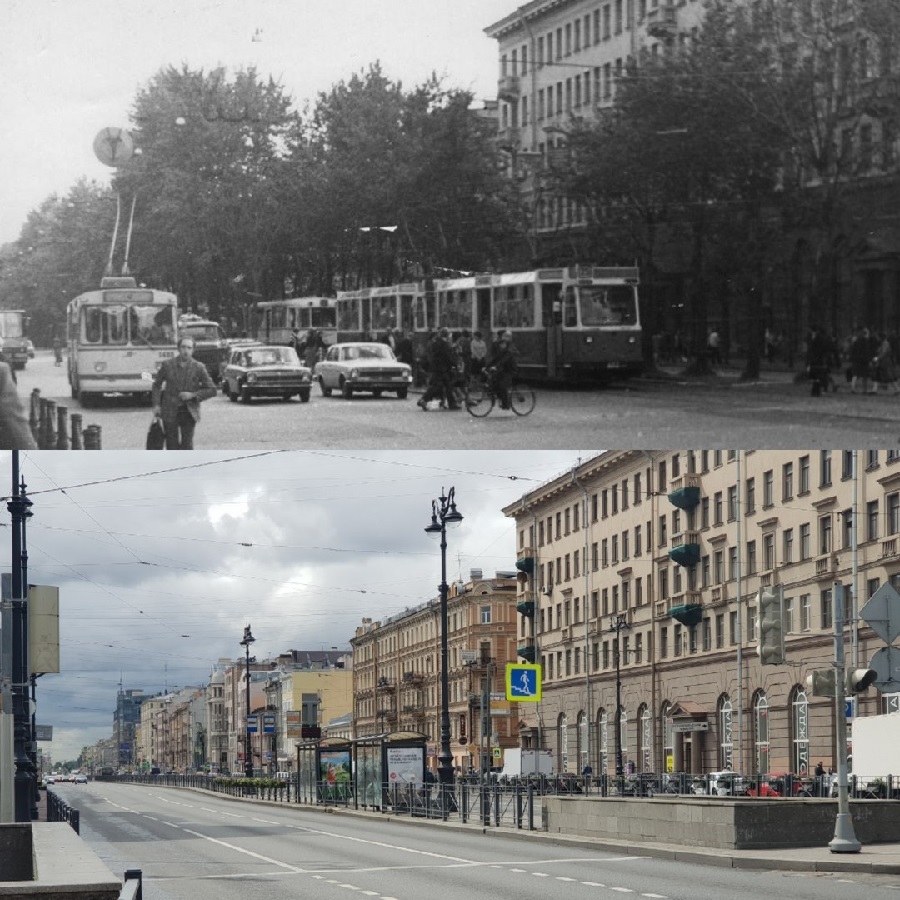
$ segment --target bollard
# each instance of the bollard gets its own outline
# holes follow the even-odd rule
[[[30,398],[29,421],[30,428],[37,443],[39,436],[39,419],[40,397],[40,388],[34,388],[31,393]]]
[[[69,450],[69,445],[67,430],[67,424],[68,412],[67,407],[59,406],[57,410],[57,433],[56,450]]]
[[[70,824],[76,834],[80,834],[80,815],[79,810],[75,809],[70,809]]]
[[[47,399],[46,404],[45,433],[45,440],[44,449],[55,449],[56,445],[56,429],[57,405],[55,401]]]
[[[84,441],[84,450],[101,450],[101,426],[97,425],[90,425],[83,431]]]
[[[71,450],[79,450],[83,449],[82,438],[82,413],[73,413],[71,417]]]

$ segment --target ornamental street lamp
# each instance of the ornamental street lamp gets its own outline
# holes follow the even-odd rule
[[[623,795],[624,785],[624,775],[621,728],[622,709],[621,692],[621,683],[620,632],[630,628],[625,614],[621,613],[612,618],[609,630],[615,633],[614,648],[614,660],[616,675],[616,704],[615,727],[615,771],[619,796]]]
[[[455,499],[455,489],[451,487],[444,496],[443,492],[440,498],[432,501],[432,515],[431,522],[424,531],[431,536],[440,538],[441,562],[440,607],[441,667],[440,698],[441,704],[440,739],[440,749],[438,757],[438,780],[441,786],[442,810],[446,815],[447,807],[447,786],[453,783],[452,753],[450,747],[450,732],[447,635],[448,627],[448,586],[446,572],[446,530],[448,526],[455,527],[462,523],[463,517],[456,508]]]
[[[255,640],[252,634],[250,624],[245,627],[243,637],[239,644],[245,648],[246,654],[245,675],[246,683],[245,751],[245,778],[253,778],[253,764],[251,748],[250,709],[251,700],[250,695],[251,691],[249,666],[251,661],[250,652],[250,646]]]

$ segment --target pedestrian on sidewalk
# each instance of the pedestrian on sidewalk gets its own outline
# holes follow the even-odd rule
[[[868,328],[860,327],[850,343],[849,356],[851,375],[851,393],[873,393],[877,390],[877,386],[872,379],[872,361],[878,347],[873,345]]]
[[[886,334],[880,342],[873,362],[874,366],[876,382],[876,393],[880,385],[884,385],[885,390],[892,390],[894,395],[900,394],[900,384],[898,384],[898,371],[893,355],[893,349]]]
[[[821,396],[824,387],[827,391],[828,377],[828,348],[822,332],[817,324],[812,324],[807,342],[807,372],[811,385],[811,396]]]

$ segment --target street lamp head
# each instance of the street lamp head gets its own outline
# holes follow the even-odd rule
[[[443,529],[441,524],[438,520],[437,502],[433,500],[432,503],[432,512],[431,523],[424,529],[426,533],[434,537],[440,537]]]
[[[463,520],[463,516],[457,509],[454,501],[451,500],[450,510],[444,518],[444,520],[447,526],[454,528],[459,526]]]

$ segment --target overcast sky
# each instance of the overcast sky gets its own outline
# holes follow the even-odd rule
[[[136,94],[162,66],[187,64],[193,68],[228,67],[230,71],[251,65],[280,82],[299,108],[322,91],[380,61],[387,76],[411,88],[436,72],[450,86],[472,90],[478,100],[496,96],[497,44],[482,31],[517,8],[513,0],[232,0],[0,0],[0,121],[4,124],[0,149],[0,244],[16,239],[27,213],[51,193],[65,194],[81,175],[107,183],[111,172],[93,156],[92,141],[102,127],[128,125],[128,114]]]
[[[422,530],[430,523],[431,500],[453,485],[464,522],[448,536],[448,580],[467,579],[472,567],[489,574],[514,567],[516,549],[514,523],[502,515],[501,508],[594,452],[365,452],[287,451],[252,455],[194,452],[181,465],[163,463],[161,455],[140,452],[64,453],[48,451],[20,454],[21,469],[33,507],[27,524],[28,582],[60,587],[61,674],[38,679],[38,722],[55,727],[50,751],[57,762],[76,757],[82,747],[111,734],[118,684],[150,693],[205,682],[219,657],[237,658],[244,626],[250,623],[256,640],[253,651],[259,660],[292,649],[345,649],[363,617],[382,618],[436,597],[440,574],[439,546]],[[6,512],[0,532],[0,566],[9,572],[12,532]],[[0,452],[0,479],[5,497],[11,492],[11,454]]]

